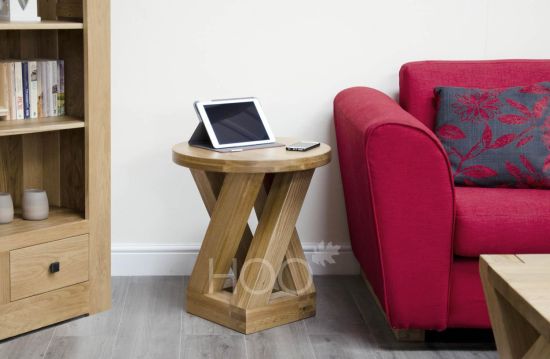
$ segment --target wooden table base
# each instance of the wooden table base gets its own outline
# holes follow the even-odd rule
[[[314,171],[313,169],[301,171],[269,174],[261,173],[222,173],[190,169],[211,219],[187,289],[187,312],[247,334],[259,331],[306,318],[315,315],[315,289],[295,226],[302,205]],[[248,220],[254,208],[258,219],[258,225],[254,235],[248,226]],[[228,278],[233,278],[234,285],[227,286]]]

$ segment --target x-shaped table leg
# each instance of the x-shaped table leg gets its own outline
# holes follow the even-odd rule
[[[249,333],[314,315],[315,309],[315,291],[295,226],[306,193],[314,170],[268,174],[215,173],[198,170],[191,170],[211,219],[205,238],[191,277],[188,289],[188,311],[240,331]],[[238,282],[232,293],[223,290],[226,275],[236,259]],[[247,221],[254,206],[259,222],[254,236],[250,230]],[[273,293],[277,278],[281,278],[280,286],[283,290]],[[198,309],[199,304],[210,309],[211,313]]]

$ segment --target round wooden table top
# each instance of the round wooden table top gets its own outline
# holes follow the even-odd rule
[[[186,142],[173,146],[173,161],[177,164],[185,167],[215,172],[236,173],[269,173],[298,171],[311,169],[323,166],[329,163],[331,159],[331,147],[323,143],[318,147],[308,151],[303,152],[295,151],[287,151],[285,146],[239,151],[241,152],[218,152],[191,146]],[[286,145],[295,143],[300,141],[290,138],[277,138],[277,142]]]

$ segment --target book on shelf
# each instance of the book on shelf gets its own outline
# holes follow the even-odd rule
[[[15,90],[16,110],[16,119],[20,120],[24,119],[24,101],[23,78],[23,67],[21,62],[14,62],[14,86]]]
[[[29,73],[28,62],[22,62],[22,71],[23,93],[24,115],[25,120],[30,118],[30,101],[29,78]]]
[[[65,112],[65,87],[64,60],[31,60],[27,61],[21,60],[0,61],[0,120],[15,120],[34,119],[46,117],[63,116]],[[1,109],[6,109],[4,114]]]
[[[28,61],[28,76],[29,88],[30,110],[30,118],[34,119],[38,118],[38,86],[37,61]]]
[[[8,91],[0,92],[0,116],[4,116],[7,120],[11,120],[11,115],[9,111],[10,105],[10,95]],[[0,63],[0,87],[4,88],[8,88],[10,78],[9,71],[10,73],[9,63]]]
[[[60,116],[64,116],[65,114],[65,83],[64,64],[64,60],[60,60],[57,62],[58,66],[58,115]]]
[[[37,114],[39,118],[44,117],[43,106],[43,79],[41,67],[41,62],[37,62]]]
[[[48,65],[50,84],[51,93],[50,116],[58,116],[58,69],[56,61],[48,61]]]
[[[49,117],[49,112],[51,95],[51,91],[48,90],[49,79],[48,62],[44,61],[39,62],[40,72],[40,76],[42,80],[41,84],[42,86],[41,90],[42,92],[42,117]]]
[[[15,119],[17,118],[16,107],[17,109],[16,99],[15,88],[13,85],[15,82],[15,64],[13,63],[7,63],[8,69],[8,90],[9,102],[8,104],[9,108],[8,108],[10,115],[10,119],[16,120]]]

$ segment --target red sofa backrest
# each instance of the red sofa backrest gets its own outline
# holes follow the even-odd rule
[[[435,100],[433,89],[437,86],[451,86],[485,88],[493,88],[519,86],[545,81],[550,81],[550,60],[495,60],[493,61],[427,61],[406,63],[402,66],[400,72],[400,103],[403,108],[425,124],[428,128],[433,129],[436,115]]]

